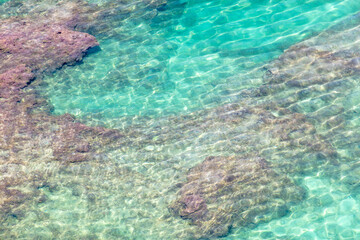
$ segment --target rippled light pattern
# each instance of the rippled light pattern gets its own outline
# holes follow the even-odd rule
[[[92,50],[80,63],[63,67],[39,79],[23,91],[34,91],[49,103],[48,113],[66,119],[71,114],[76,122],[113,129],[119,135],[103,135],[94,141],[110,141],[103,149],[79,148],[78,153],[94,151],[91,161],[63,163],[48,158],[53,152],[45,151],[25,163],[12,162],[14,168],[36,176],[41,173],[48,178],[39,186],[34,181],[20,185],[19,191],[35,191],[37,197],[13,211],[0,221],[0,239],[218,239],[360,239],[360,133],[360,13],[360,2],[355,0],[169,0],[156,8],[135,8],[130,0],[126,5],[133,10],[118,16],[111,29],[87,30],[99,40],[100,48]],[[104,7],[112,1],[90,1]],[[8,166],[1,164],[0,173],[7,172]],[[51,144],[46,139],[38,144],[45,147]]]
[[[267,61],[279,56],[282,52],[293,44],[317,33],[347,16],[356,12],[360,5],[355,1],[235,1],[190,1],[171,1],[155,13],[133,13],[114,27],[115,34],[111,36],[99,36],[101,51],[91,55],[82,64],[65,68],[44,80],[49,85],[43,90],[54,107],[54,114],[71,113],[80,118],[90,118],[92,122],[97,121],[104,122],[108,121],[111,127],[117,126],[110,120],[124,117],[145,116],[157,117],[172,114],[185,113],[233,101],[234,93],[242,89],[257,86],[263,83],[258,69]],[[145,15],[156,13],[155,17]]]

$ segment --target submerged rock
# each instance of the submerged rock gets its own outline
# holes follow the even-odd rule
[[[206,238],[226,235],[231,227],[246,226],[264,221],[268,221],[274,218],[283,216],[288,213],[288,208],[292,203],[301,201],[305,195],[305,191],[297,185],[285,175],[276,173],[265,159],[258,157],[208,157],[202,162],[190,170],[187,176],[187,181],[179,191],[179,198],[170,205],[170,209],[176,214],[185,219],[189,219],[200,228],[197,237],[204,237]]]
[[[172,124],[163,125],[157,140],[163,137],[165,141],[179,141],[182,135],[184,146],[187,140],[199,149],[202,145],[202,154],[215,154],[219,157],[208,157],[201,163],[194,166],[186,176],[187,180],[177,193],[177,199],[168,206],[175,215],[189,220],[199,228],[194,234],[194,238],[207,238],[226,235],[231,227],[253,226],[263,221],[269,221],[287,214],[291,205],[302,200],[305,195],[305,190],[295,184],[292,178],[318,170],[331,168],[337,165],[337,154],[329,142],[316,133],[314,126],[308,121],[305,115],[292,112],[286,109],[274,106],[254,105],[239,104],[226,105],[185,116],[172,119]]]
[[[345,98],[345,93],[355,86],[353,79],[359,76],[360,72],[359,57],[360,59],[360,49],[357,43],[360,39],[360,20],[359,13],[351,18],[354,23],[349,24],[345,22],[339,24],[313,37],[298,43],[292,46],[276,59],[265,65],[263,78],[265,84],[257,88],[244,91],[240,96],[248,96],[266,104],[270,104],[287,108],[294,112],[309,113],[308,116],[313,118],[321,124],[326,121],[331,117],[336,116],[344,112],[343,104],[338,104],[340,98]],[[338,126],[342,125],[344,121],[338,121]]]
[[[0,73],[7,71],[15,66],[24,65],[34,73],[43,72],[50,72],[66,64],[81,60],[85,52],[90,48],[97,46],[99,44],[94,37],[86,33],[72,31],[61,25],[55,24],[49,24],[43,21],[26,19],[10,18],[0,22],[0,57],[2,60],[0,66]]]
[[[293,112],[285,108],[298,99],[311,94],[311,88],[308,93],[303,88],[318,84],[328,83],[342,76],[355,74],[358,70],[358,55],[343,50],[333,53],[328,49],[314,49],[310,46],[294,46],[276,61],[269,65],[265,77],[266,85],[251,91],[252,96],[262,97],[280,92],[286,87],[297,88],[302,91],[285,99],[276,99],[230,104],[181,116],[159,119],[149,125],[150,120],[121,132],[102,128],[95,128],[79,123],[70,115],[53,116],[46,112],[33,110],[48,104],[32,92],[22,91],[30,82],[43,73],[80,60],[88,49],[98,44],[93,36],[75,31],[80,30],[97,33],[106,32],[112,27],[105,24],[112,16],[120,22],[130,9],[116,0],[106,4],[107,8],[90,6],[84,1],[59,1],[55,4],[45,5],[33,8],[38,1],[32,1],[27,9],[24,1],[24,16],[0,21],[0,29],[0,141],[0,219],[16,211],[19,206],[39,197],[39,188],[50,186],[47,182],[52,177],[52,181],[73,182],[72,187],[79,185],[94,192],[89,194],[88,201],[94,203],[101,199],[93,198],[112,190],[111,195],[122,191],[122,183],[126,181],[132,183],[138,181],[137,185],[146,185],[144,181],[140,182],[140,177],[131,171],[123,173],[116,172],[116,164],[98,160],[111,147],[119,147],[139,153],[132,161],[137,157],[145,162],[158,161],[167,162],[167,157],[188,148],[200,156],[216,155],[220,157],[208,157],[189,171],[186,182],[178,192],[178,197],[169,207],[176,215],[192,221],[199,229],[196,237],[224,236],[231,227],[251,225],[285,215],[292,203],[303,200],[304,191],[289,178],[293,175],[336,164],[336,153],[328,142],[317,134],[314,127],[303,114]],[[148,0],[148,7],[157,9],[161,11],[165,2]],[[340,113],[343,109],[333,106],[328,116]],[[307,73],[302,70],[313,63],[314,69]],[[148,154],[164,148],[162,155]],[[157,15],[155,9],[151,15],[142,16],[147,18]],[[129,192],[134,199],[140,192]],[[135,17],[141,17],[144,13],[139,11]],[[125,180],[117,182],[121,175]],[[61,176],[60,171],[68,173]],[[166,167],[172,167],[170,161]]]
[[[0,74],[0,97],[3,98],[9,98],[12,96],[16,95],[16,94],[19,90],[23,88],[34,78],[34,74],[32,73],[30,68],[26,67],[25,64],[20,64]]]
[[[52,71],[65,65],[80,61],[88,49],[98,45],[97,39],[86,33],[73,31],[60,22],[51,23],[44,17],[35,18],[27,17],[12,17],[0,21],[0,150],[0,219],[4,219],[12,212],[19,212],[19,208],[35,200],[39,193],[38,188],[44,185],[58,166],[79,162],[87,161],[94,158],[98,152],[99,146],[113,141],[115,137],[114,131],[103,128],[92,128],[76,122],[70,115],[52,116],[47,112],[33,113],[34,109],[48,105],[45,100],[40,98],[33,91],[23,91],[29,84],[43,73]]]
[[[264,77],[265,81],[270,85],[274,85],[284,83],[289,87],[305,88],[317,84],[323,84],[352,75],[359,74],[360,67],[359,63],[360,49],[356,42],[359,40],[360,25],[350,26],[345,27],[340,23],[316,36],[292,46],[288,49],[277,59],[266,66],[267,71]],[[360,22],[360,16],[356,15],[357,21]]]

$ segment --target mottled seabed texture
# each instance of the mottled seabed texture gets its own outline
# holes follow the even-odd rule
[[[356,0],[144,0],[0,0],[0,239],[317,239],[360,239],[360,92],[360,2]]]

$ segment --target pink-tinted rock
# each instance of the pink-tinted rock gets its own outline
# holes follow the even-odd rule
[[[13,17],[0,21],[0,149],[1,153],[0,158],[0,220],[7,214],[16,210],[21,205],[25,205],[35,199],[39,192],[38,188],[44,185],[51,174],[45,170],[47,162],[55,162],[59,165],[77,163],[91,160],[102,145],[110,142],[116,133],[106,137],[108,130],[101,128],[92,128],[76,122],[70,115],[58,116],[51,116],[47,112],[33,113],[35,108],[48,107],[46,101],[37,97],[34,93],[21,91],[44,72],[50,72],[66,64],[70,64],[82,59],[88,49],[98,45],[96,38],[86,33],[77,32],[67,28],[66,22],[62,24],[61,19],[53,23],[43,16],[33,17]]]
[[[196,194],[189,194],[191,195],[186,195],[184,196],[180,199],[178,201],[182,206],[183,204],[183,208],[179,210],[178,214],[185,219],[200,219],[204,217],[207,212],[206,202],[205,201],[200,195]]]
[[[178,142],[185,145],[190,143],[204,148],[203,152],[230,153],[235,156],[209,157],[189,171],[186,182],[178,193],[178,197],[170,207],[173,212],[185,219],[189,219],[200,228],[196,237],[206,237],[219,236],[226,234],[231,226],[246,226],[284,215],[291,204],[303,198],[303,191],[285,174],[310,170],[324,166],[330,162],[333,151],[327,142],[316,134],[315,128],[309,123],[304,115],[290,112],[277,106],[262,105],[232,104],[183,116],[166,119],[165,124],[150,127],[146,124],[140,127],[136,126],[124,133],[103,128],[92,128],[76,122],[70,115],[52,116],[46,112],[34,113],[34,109],[44,105],[44,101],[31,94],[21,91],[33,77],[81,59],[88,48],[98,45],[95,38],[87,34],[73,31],[75,29],[94,30],[95,32],[108,31],[109,27],[104,24],[109,16],[116,16],[123,9],[117,1],[110,1],[111,9],[90,8],[84,1],[62,1],[50,8],[35,8],[27,18],[12,18],[0,21],[0,84],[5,88],[0,97],[0,147],[2,153],[0,160],[0,166],[6,166],[0,174],[12,176],[0,182],[0,218],[20,205],[35,198],[38,194],[37,188],[47,185],[47,180],[55,167],[77,166],[83,164],[93,164],[96,157],[102,154],[105,148],[112,145],[116,147],[129,146],[140,151],[147,145],[163,145]],[[256,89],[261,93],[275,89],[274,84],[278,82],[293,86],[302,86],[297,82],[290,82],[286,79],[289,75],[278,75],[274,70],[269,76],[271,87]],[[320,66],[328,59],[321,53],[297,49],[303,56],[310,55],[322,58]],[[106,176],[110,182],[119,177],[119,172]],[[149,1],[152,7],[161,6],[164,1]],[[307,157],[313,155],[321,157],[318,162]],[[357,65],[357,60],[353,59],[350,64]],[[18,187],[28,191],[16,190],[10,190]],[[279,69],[279,72],[287,72],[287,69]],[[45,167],[51,163],[51,171]],[[95,201],[97,197],[90,197],[91,201]],[[289,68],[298,63],[296,60]],[[216,136],[216,143],[212,137]]]
[[[4,98],[8,98],[12,95],[16,94],[20,89],[25,87],[34,77],[34,75],[29,68],[24,65],[25,64],[20,64],[11,69],[8,70],[0,75],[0,97]]]
[[[52,71],[66,64],[81,60],[85,52],[90,48],[99,45],[94,37],[86,33],[72,31],[61,25],[55,24],[46,24],[41,21],[23,19],[11,18],[0,22],[0,55],[2,62],[0,66],[0,73],[6,71],[14,66],[23,65],[35,73],[47,71]]]

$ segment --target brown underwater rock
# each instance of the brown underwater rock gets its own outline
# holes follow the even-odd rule
[[[207,238],[226,235],[231,227],[247,226],[252,224],[256,224],[262,221],[268,221],[273,218],[280,217],[286,214],[290,205],[295,202],[301,201],[305,195],[305,191],[297,185],[285,175],[281,175],[275,172],[264,158],[256,157],[249,157],[245,158],[230,156],[232,157],[208,157],[201,163],[192,168],[187,175],[187,182],[183,185],[179,191],[179,198],[170,205],[170,210],[185,219],[189,219],[200,228],[197,237],[203,237]]]
[[[50,72],[66,64],[81,60],[85,52],[90,48],[97,46],[99,44],[94,37],[86,33],[72,31],[61,25],[55,24],[47,24],[41,21],[26,19],[12,18],[0,21],[0,57],[2,60],[0,66],[0,73],[7,71],[15,66],[24,65],[35,73]]]
[[[288,109],[294,112],[309,113],[308,116],[314,119],[322,125],[329,125],[329,129],[343,125],[346,118],[344,115],[344,104],[340,104],[341,100],[346,92],[354,86],[353,79],[358,77],[360,73],[360,49],[357,43],[360,39],[360,24],[349,25],[345,23],[336,25],[318,35],[293,45],[277,58],[264,66],[265,71],[263,75],[264,84],[258,88],[245,90],[241,95],[250,97],[266,104],[280,106]],[[359,22],[360,15],[358,14],[352,18]]]
[[[278,84],[284,83],[287,87],[304,88],[318,84],[322,85],[333,81],[342,78],[360,73],[360,49],[357,42],[360,38],[360,26],[359,25],[346,29],[337,29],[336,26],[325,31],[314,37],[294,45],[288,49],[277,59],[273,61],[266,66],[267,71],[264,76],[265,81],[274,87]]]
[[[76,122],[70,115],[54,116],[43,114],[32,114],[27,112],[37,103],[32,104],[28,101],[19,101],[0,107],[0,155],[0,218],[4,218],[6,214],[9,214],[21,206],[23,207],[35,200],[39,193],[38,188],[45,185],[51,175],[57,172],[60,167],[95,160],[103,157],[103,151],[106,151],[105,147],[115,143],[116,146],[116,141],[123,136],[116,131],[98,127],[89,127],[83,124]]]
[[[186,184],[179,190],[179,197],[170,207],[175,214],[190,220],[199,227],[198,237],[224,236],[231,227],[251,225],[285,215],[292,202],[301,201],[304,195],[303,190],[287,177],[287,173],[299,172],[325,166],[334,153],[328,143],[316,134],[315,128],[309,123],[304,115],[290,112],[277,106],[272,108],[251,104],[231,104],[189,115],[166,119],[165,124],[149,128],[145,123],[142,129],[135,127],[133,135],[124,140],[119,132],[102,128],[92,128],[76,122],[70,115],[52,116],[46,113],[33,114],[31,110],[44,103],[35,96],[20,90],[34,77],[45,71],[57,69],[65,64],[80,60],[88,48],[98,45],[95,38],[87,34],[72,31],[78,29],[102,31],[104,26],[99,22],[97,30],[93,19],[106,19],[109,12],[115,17],[118,11],[103,10],[92,13],[72,3],[63,4],[63,0],[53,10],[36,13],[29,18],[11,18],[0,22],[0,71],[2,84],[7,87],[0,97],[0,143],[0,165],[5,166],[0,177],[0,219],[20,205],[37,197],[37,188],[45,185],[49,175],[60,166],[65,166],[89,163],[102,153],[104,146],[112,145],[119,146],[118,142],[141,150],[144,146],[175,142],[204,147],[203,152],[220,153],[224,157],[210,157],[190,170]],[[270,89],[278,89],[272,86],[278,84],[288,84],[289,80],[276,74],[284,69],[269,72]],[[321,64],[326,61],[326,55],[304,51],[304,56],[311,55],[323,57]],[[319,157],[319,161],[310,160],[307,154]],[[21,190],[11,191],[16,188],[29,190]],[[289,64],[289,70],[295,64]],[[33,17],[39,14],[39,18]]]
[[[159,134],[157,140],[163,137],[167,140],[179,141],[181,136],[194,145],[203,147],[201,154],[214,154],[218,157],[207,157],[203,162],[196,165],[186,175],[186,181],[177,193],[177,199],[168,206],[175,215],[189,220],[198,227],[194,234],[194,239],[206,239],[227,234],[231,227],[253,226],[263,221],[269,221],[287,214],[291,205],[302,200],[305,194],[305,190],[298,186],[292,179],[317,169],[325,169],[337,166],[337,154],[329,142],[317,133],[315,128],[303,114],[295,113],[283,108],[275,106],[238,104],[233,103],[185,116],[180,120],[180,116],[171,120],[175,123],[163,126],[163,134]]]
[[[46,196],[42,195],[42,188],[46,188],[50,191],[56,191],[58,184],[69,184],[76,181],[72,177],[82,175],[80,186],[86,189],[91,172],[102,173],[101,177],[107,178],[116,185],[119,178],[128,178],[129,171],[122,172],[117,165],[106,161],[106,151],[113,147],[117,148],[122,143],[127,142],[119,131],[98,127],[90,127],[78,122],[68,114],[57,116],[51,115],[49,111],[50,107],[45,99],[41,99],[28,85],[41,79],[42,74],[56,70],[66,64],[71,64],[81,60],[90,48],[99,45],[95,38],[87,33],[75,31],[80,30],[98,33],[110,31],[111,27],[103,24],[111,18],[123,19],[122,13],[126,14],[133,8],[124,1],[115,1],[102,8],[89,4],[85,1],[46,1],[31,0],[27,1],[10,1],[9,5],[14,4],[14,9],[20,16],[0,20],[0,201],[0,221],[2,230],[7,228],[7,219],[15,218],[19,219],[36,204],[46,201]],[[166,2],[162,1],[148,1],[145,5],[153,8]],[[97,194],[105,189],[94,180],[91,189],[97,189]],[[1,5],[0,14],[4,13]],[[96,197],[89,197],[93,202]]]
[[[35,18],[11,17],[0,22],[0,142],[0,219],[5,219],[7,215],[31,203],[39,193],[38,188],[44,185],[49,177],[59,166],[79,162],[88,161],[94,158],[99,152],[100,145],[112,142],[116,134],[114,131],[103,128],[92,128],[76,122],[70,115],[52,116],[47,112],[33,113],[33,110],[47,105],[46,100],[38,98],[33,91],[22,91],[37,77],[41,77],[42,73],[52,71],[66,64],[70,64],[82,59],[88,49],[98,45],[97,39],[86,33],[78,32],[68,29],[65,24],[48,22],[44,17]]]
[[[15,94],[14,93],[25,87],[34,77],[34,74],[30,71],[32,70],[24,65],[26,64],[20,64],[11,69],[8,70],[1,74],[0,75],[0,97],[3,98],[8,98]]]

